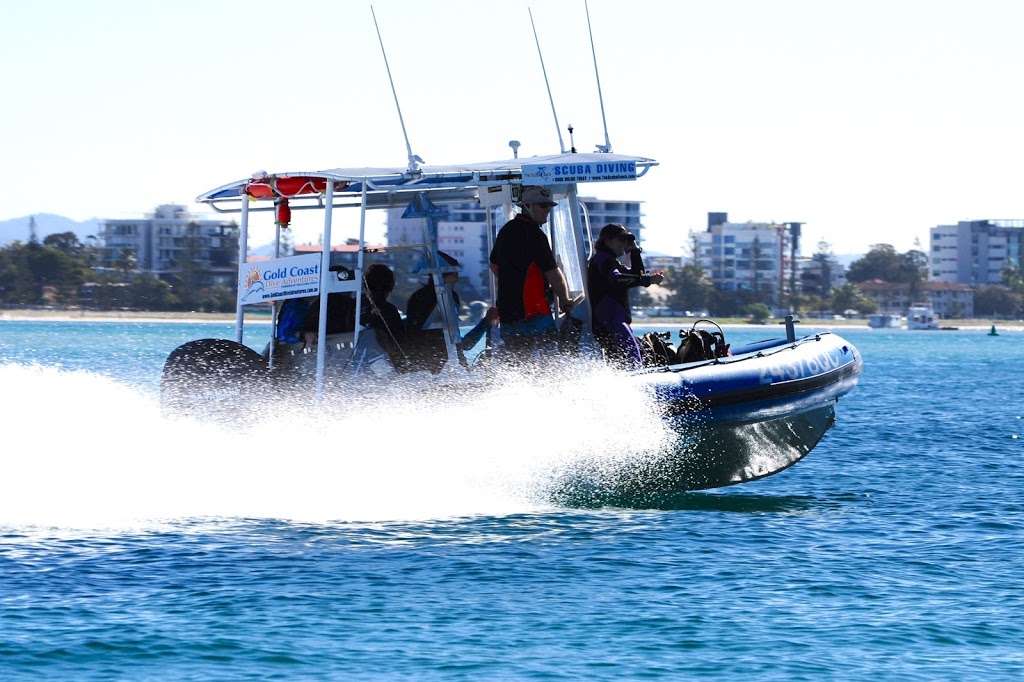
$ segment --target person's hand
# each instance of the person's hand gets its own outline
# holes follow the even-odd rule
[[[560,302],[560,310],[564,313],[568,313],[576,306],[582,302],[585,298],[584,294],[579,294],[578,296],[572,299],[568,299],[564,302]]]
[[[661,284],[664,280],[664,273],[660,271],[650,275],[650,280],[651,284]]]
[[[496,307],[490,307],[485,314],[485,318],[487,321],[492,323],[498,320],[498,311]]]
[[[313,345],[317,344],[318,332],[308,331],[303,333],[304,341],[305,345]]]

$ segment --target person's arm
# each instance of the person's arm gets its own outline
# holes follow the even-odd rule
[[[606,278],[609,284],[625,289],[640,286],[648,286],[650,281],[646,276],[640,275],[636,269],[624,266],[616,260],[611,260],[611,267],[607,270]]]
[[[627,288],[640,286],[647,287],[652,284],[660,284],[663,280],[663,273],[658,273],[645,274],[642,260],[639,254],[639,248],[630,252],[631,265],[628,267],[623,265],[616,260],[611,261],[612,266],[608,272],[607,277],[609,283]]]
[[[649,273],[645,272],[645,270],[641,255],[641,248],[634,243],[630,251],[630,260],[631,262],[630,273],[642,277],[638,283],[630,286],[641,286],[648,287],[652,284],[659,284],[664,280],[663,272]]]
[[[462,338],[461,347],[466,350],[471,349],[476,345],[484,334],[498,318],[496,308],[491,307],[480,321],[468,332]]]
[[[625,273],[627,273],[639,277],[645,273],[644,266],[639,249],[636,248],[628,249],[630,266],[623,265],[618,261],[616,261],[616,267]]]
[[[556,267],[546,271],[545,270],[544,275],[555,296],[558,301],[560,310],[565,313],[569,312],[572,306],[572,302],[568,294],[568,287],[563,273],[560,268]]]

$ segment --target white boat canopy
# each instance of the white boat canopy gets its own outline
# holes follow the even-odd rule
[[[236,342],[243,342],[244,306],[257,302],[313,294],[358,292],[361,288],[367,210],[409,206],[411,214],[424,217],[424,247],[429,267],[422,272],[433,274],[445,271],[439,259],[433,204],[476,201],[485,206],[504,206],[507,214],[518,200],[522,186],[543,185],[551,189],[553,195],[567,199],[563,217],[551,216],[552,247],[563,266],[571,294],[585,300],[585,253],[579,235],[589,234],[578,197],[578,184],[637,180],[658,163],[651,158],[599,152],[595,153],[572,153],[457,165],[346,168],[269,174],[263,171],[199,195],[196,200],[221,213],[240,213],[239,258],[239,293],[236,317]],[[330,270],[330,247],[322,249],[319,266],[308,268],[317,281],[293,290],[281,290],[252,299],[244,292],[262,277],[247,260],[249,213],[274,211],[280,244],[280,229],[291,222],[291,210],[319,209],[324,211],[323,245],[332,245],[332,210],[359,207],[361,214],[356,268],[352,278],[340,282]],[[327,297],[320,294],[316,384],[318,398],[322,393],[324,375]],[[446,343],[451,366],[455,366],[455,342],[458,338],[457,319],[448,319],[446,325]],[[444,302],[453,295],[444,285],[437,285],[438,300]],[[488,214],[488,247],[492,246],[495,229]],[[356,299],[356,319],[360,319],[361,296]],[[589,335],[589,313],[582,322]],[[277,267],[280,259],[276,258],[266,266]],[[277,327],[275,310],[271,332]],[[358,343],[359,331],[357,324],[354,343]],[[447,311],[448,303],[439,306]]]
[[[569,153],[469,164],[426,166],[410,169],[391,167],[342,168],[269,174],[263,172],[216,188],[198,196],[195,200],[221,212],[238,212],[237,204],[244,195],[253,200],[295,199],[295,207],[322,208],[328,182],[332,182],[336,205],[359,203],[364,190],[367,194],[367,208],[380,208],[407,203],[409,193],[426,192],[435,200],[434,194],[455,193],[439,199],[453,201],[470,199],[474,193],[469,191],[478,188],[536,184],[557,185],[637,179],[658,163],[649,157],[601,153]]]

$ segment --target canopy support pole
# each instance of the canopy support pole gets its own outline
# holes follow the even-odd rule
[[[359,237],[359,250],[357,256],[357,269],[355,275],[359,283],[359,288],[356,293],[355,320],[353,342],[353,349],[357,346],[359,338],[360,329],[362,294],[364,285],[362,277],[362,273],[364,268],[365,240],[365,231],[366,217],[368,194],[367,181],[364,177],[362,184],[360,216]]]
[[[247,259],[248,228],[249,214],[249,198],[243,191],[241,208],[239,242],[238,263],[239,273],[241,273]],[[236,311],[236,342],[241,344],[243,339],[243,329],[244,309],[242,298],[244,291],[241,286],[237,286]]]
[[[330,273],[330,265],[332,238],[333,197],[334,183],[331,179],[326,182],[326,201],[319,282],[319,308],[316,383],[316,399],[318,406],[322,399],[324,384],[326,348],[327,308],[329,292],[327,285],[327,278]]]

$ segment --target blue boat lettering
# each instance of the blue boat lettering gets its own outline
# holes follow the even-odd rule
[[[308,267],[291,267],[288,273],[290,277],[316,276],[319,272],[319,265]]]
[[[614,162],[612,163],[599,163],[595,165],[597,174],[612,173],[628,173],[635,174],[636,170],[635,162]]]
[[[591,166],[588,164],[572,164],[570,165],[559,165],[554,167],[554,174],[560,176],[588,175],[592,174]]]

